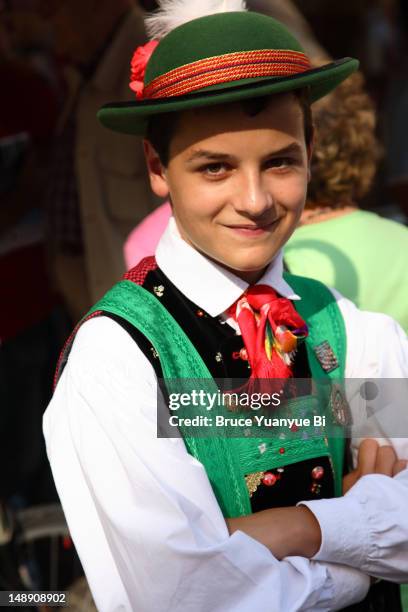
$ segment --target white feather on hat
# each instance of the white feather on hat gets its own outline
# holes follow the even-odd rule
[[[158,10],[146,17],[145,22],[146,28],[149,38],[159,40],[175,28],[194,19],[205,16],[217,13],[237,11],[246,11],[246,5],[245,0],[160,0]]]

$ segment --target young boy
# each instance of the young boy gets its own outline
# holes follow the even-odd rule
[[[67,349],[59,371],[63,371],[44,423],[50,462],[67,519],[97,605],[100,610],[173,611],[336,610],[363,599],[370,583],[366,574],[402,581],[408,576],[407,470],[402,470],[393,449],[368,440],[362,445],[356,473],[351,476],[349,493],[341,498],[344,445],[341,438],[328,439],[324,432],[311,439],[287,439],[259,436],[193,438],[180,426],[183,438],[157,438],[157,378],[164,378],[169,391],[172,379],[244,378],[254,385],[258,378],[405,377],[408,350],[401,330],[387,317],[360,312],[347,300],[335,298],[326,288],[310,280],[283,276],[281,249],[296,226],[305,201],[312,147],[312,128],[308,95],[314,100],[328,92],[357,68],[357,61],[348,58],[313,71],[295,39],[275,20],[253,13],[235,12],[206,16],[177,27],[161,40],[148,62],[143,84],[137,77],[143,72],[142,50],[134,54],[132,87],[140,99],[134,103],[108,105],[99,114],[103,124],[120,132],[146,135],[145,152],[152,189],[159,197],[172,199],[173,215],[154,257],[145,259],[95,307],[77,333],[67,364]],[[340,394],[332,405],[341,419],[344,407]]]

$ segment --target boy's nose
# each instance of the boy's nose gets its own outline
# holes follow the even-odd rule
[[[268,187],[263,180],[261,173],[250,172],[243,175],[239,183],[235,200],[235,207],[238,212],[253,217],[259,217],[266,213],[269,209],[273,208],[274,204],[273,196]]]

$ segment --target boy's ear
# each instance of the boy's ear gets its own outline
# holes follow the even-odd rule
[[[167,198],[169,194],[169,190],[166,175],[166,171],[160,160],[159,156],[154,148],[148,140],[144,140],[143,143],[145,157],[151,188],[154,193],[160,198]]]

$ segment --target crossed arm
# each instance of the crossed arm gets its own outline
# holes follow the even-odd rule
[[[320,550],[322,537],[319,523],[311,510],[306,505],[300,505],[296,507],[275,508],[262,511],[243,517],[226,519],[229,532],[231,534],[238,530],[243,532],[265,545],[277,559],[292,556],[299,556],[311,558]],[[371,474],[381,474],[388,477],[394,477],[406,467],[407,461],[398,459],[394,450],[391,446],[380,446],[374,439],[364,439],[359,447],[357,467],[343,478],[343,494],[347,493],[356,482],[364,476]]]
[[[102,317],[87,322],[80,330],[70,358],[45,417],[44,426],[48,451],[56,483],[73,538],[93,592],[98,609],[108,612],[113,609],[153,611],[161,609],[165,600],[169,611],[242,612],[263,608],[268,600],[270,612],[323,611],[340,609],[364,598],[369,579],[355,568],[360,568],[367,574],[399,581],[406,580],[408,573],[408,513],[400,510],[407,505],[408,469],[394,476],[370,473],[359,479],[345,497],[307,502],[302,509],[290,508],[290,517],[308,517],[312,522],[295,519],[299,527],[314,534],[316,512],[321,529],[317,540],[310,538],[310,556],[323,543],[313,561],[303,556],[282,557],[289,552],[283,549],[273,554],[258,539],[245,534],[247,526],[229,524],[229,532],[203,467],[187,453],[181,439],[157,439],[156,406],[156,381],[153,369],[127,333],[110,319]],[[276,516],[270,511],[257,517],[268,519],[263,530],[275,528],[275,546],[284,533]],[[295,545],[302,539],[295,526],[290,525]],[[277,517],[284,522],[286,509]]]

